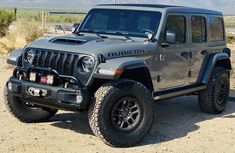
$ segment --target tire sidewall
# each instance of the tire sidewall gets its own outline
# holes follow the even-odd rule
[[[216,113],[220,113],[223,112],[227,105],[228,101],[228,99],[230,91],[230,86],[229,77],[225,70],[224,71],[220,71],[222,72],[216,77],[217,78],[213,80],[215,81],[214,84],[215,82],[214,87],[214,94],[213,99],[214,97],[213,101],[214,101],[213,105],[214,109],[216,112]],[[225,85],[227,89],[225,90],[227,90],[226,93],[226,97],[224,99],[222,104],[219,104],[217,99],[218,93],[219,95],[218,87],[219,87],[218,83],[220,79],[224,79],[225,81]]]
[[[5,101],[5,105],[6,107],[12,115],[22,122],[30,123],[41,122],[46,121],[57,113],[58,110],[56,109],[45,108],[37,107],[31,108],[28,106],[19,98],[15,96],[5,87],[4,91]]]
[[[108,136],[110,141],[112,142],[123,143],[121,144],[129,143],[134,141],[138,141],[145,135],[152,123],[153,115],[153,103],[150,99],[151,94],[146,94],[146,89],[142,88],[134,82],[124,82],[126,83],[118,84],[103,100],[103,106],[104,108],[99,111],[101,117],[100,119],[101,121],[99,126],[100,126],[101,133],[105,136],[104,137]],[[143,109],[142,115],[143,115],[142,119],[138,127],[132,132],[127,134],[121,132],[117,130],[112,126],[111,119],[111,110],[113,106],[117,100],[125,96],[133,96],[137,98]]]

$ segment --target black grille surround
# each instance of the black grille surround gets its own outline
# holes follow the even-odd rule
[[[76,67],[77,62],[79,62],[79,56],[78,54],[63,52],[53,51],[49,50],[45,50],[33,49],[36,53],[36,55],[33,61],[33,66],[38,67],[47,68],[51,68],[57,71],[58,73],[62,75],[66,75],[73,76],[75,67]],[[25,53],[25,58],[27,55],[27,50]]]

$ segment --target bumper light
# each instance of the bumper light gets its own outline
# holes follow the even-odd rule
[[[37,77],[36,73],[32,72],[29,74],[29,79],[31,82],[35,82],[36,81],[36,77]]]
[[[48,75],[47,78],[47,84],[52,85],[54,82],[54,76],[52,75]]]
[[[78,91],[76,98],[76,101],[79,105],[83,100],[83,99],[82,95],[80,91]]]

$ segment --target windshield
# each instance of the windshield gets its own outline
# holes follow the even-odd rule
[[[132,10],[110,9],[94,9],[89,12],[81,26],[79,30],[81,32],[96,32],[106,34],[117,34],[124,33],[130,35],[128,36],[146,37],[146,32],[151,32],[155,34],[157,31],[159,24],[160,24],[161,14],[160,12],[146,11]]]

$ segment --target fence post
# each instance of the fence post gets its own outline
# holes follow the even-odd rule
[[[41,18],[42,16],[42,31],[44,34],[45,28],[45,11],[42,11]]]
[[[14,7],[14,19],[16,22],[17,18],[17,9],[18,8]]]

